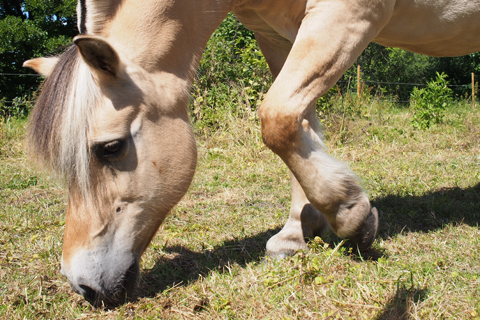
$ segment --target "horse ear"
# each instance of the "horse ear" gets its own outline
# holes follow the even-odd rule
[[[74,38],[73,41],[78,48],[83,59],[102,80],[106,77],[111,79],[118,77],[121,65],[119,56],[115,49],[104,39],[102,37],[87,35],[81,35]]]
[[[32,69],[38,73],[46,77],[50,75],[58,61],[58,57],[50,57],[46,58],[44,57],[40,57],[42,58],[37,58],[25,61],[23,64],[23,67],[27,67]]]

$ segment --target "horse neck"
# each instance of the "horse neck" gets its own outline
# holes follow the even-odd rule
[[[202,53],[210,36],[233,7],[236,0],[197,0],[193,1],[183,0],[146,0],[142,1],[132,0],[124,0],[120,4],[112,5],[108,8],[102,8],[98,5],[93,8],[103,12],[90,12],[87,20],[90,30],[86,32],[101,35],[108,39],[112,44],[116,48],[132,62],[142,67],[149,73],[167,73],[172,74],[191,83]],[[99,20],[95,25],[94,19]],[[100,26],[95,29],[92,25]]]

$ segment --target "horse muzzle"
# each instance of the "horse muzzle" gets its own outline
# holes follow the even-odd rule
[[[139,270],[139,259],[134,254],[118,255],[106,253],[106,255],[96,254],[87,251],[83,251],[75,256],[67,266],[62,260],[62,268],[61,273],[66,276],[73,291],[81,295],[95,307],[113,307],[123,303],[133,296],[138,284],[140,271]]]

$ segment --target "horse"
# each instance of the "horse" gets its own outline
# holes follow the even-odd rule
[[[369,248],[376,237],[379,223],[378,210],[371,206],[365,190],[346,164],[329,155],[315,113],[315,101],[332,87],[370,42],[434,56],[457,56],[480,51],[480,0],[166,0],[80,0],[77,7],[79,35],[73,39],[73,44],[60,56],[28,60],[24,64],[46,77],[31,116],[27,140],[37,161],[67,180],[68,197],[61,273],[66,276],[73,290],[95,305],[121,303],[134,294],[139,278],[139,260],[167,214],[186,192],[194,175],[196,163],[196,147],[187,112],[189,93],[201,55],[209,38],[229,12],[233,12],[240,22],[253,32],[274,78],[274,82],[258,110],[263,142],[285,162],[291,172],[292,202],[288,220],[281,231],[267,241],[266,250],[270,256],[282,258],[306,247],[306,240],[329,228],[340,237],[348,239],[361,250]]]

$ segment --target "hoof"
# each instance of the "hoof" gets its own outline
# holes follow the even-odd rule
[[[283,259],[287,257],[292,256],[299,250],[306,248],[306,243],[302,237],[296,237],[286,233],[281,231],[281,232],[275,235],[267,241],[266,252],[267,256],[273,259]]]
[[[379,225],[379,221],[378,212],[376,208],[372,208],[370,212],[366,218],[357,230],[356,234],[349,239],[353,244],[357,246],[360,251],[370,248],[377,234],[378,229]]]
[[[271,251],[267,250],[266,255],[272,259],[277,260],[281,260],[291,256],[295,255],[297,251],[292,250],[284,251]]]

